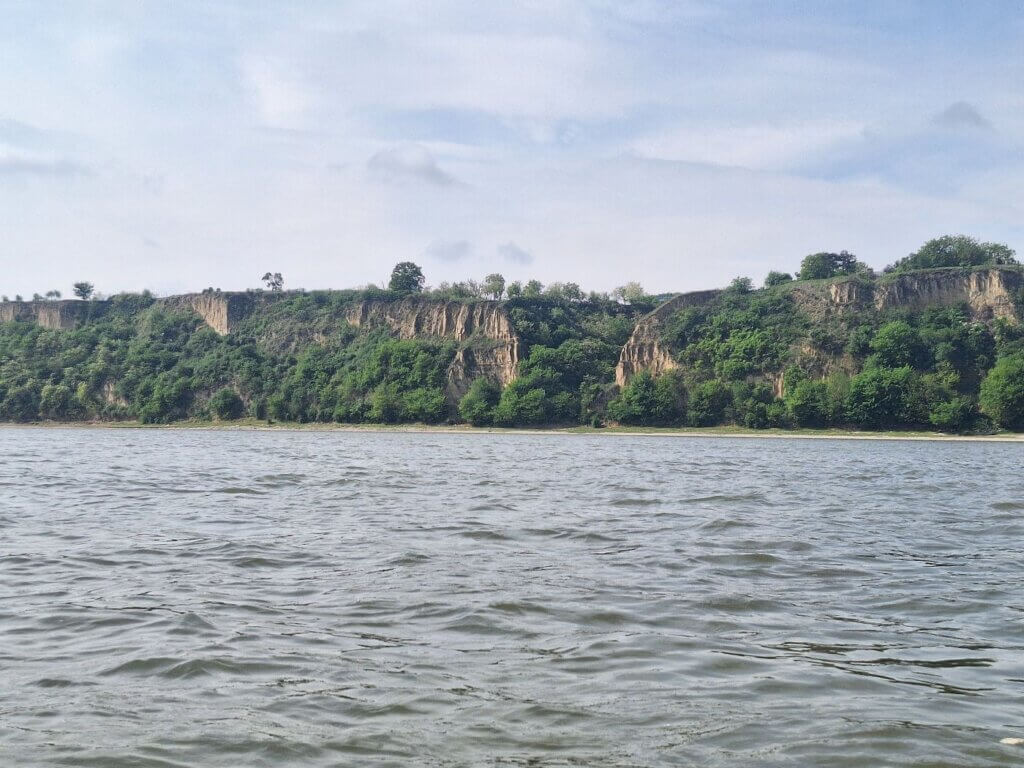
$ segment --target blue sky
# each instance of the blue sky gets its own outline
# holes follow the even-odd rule
[[[500,271],[510,279],[571,280],[600,291],[636,279],[651,291],[700,289],[746,274],[759,281],[769,269],[793,270],[807,252],[846,248],[877,268],[908,253],[930,236],[962,232],[1024,248],[1024,19],[1017,2],[706,2],[702,0],[535,0],[499,2],[372,0],[368,2],[63,2],[0,0],[0,293],[31,295],[88,278],[103,292],[250,288],[266,270],[283,272],[288,287],[341,287],[384,282],[394,262],[410,259],[422,264],[430,284]]]

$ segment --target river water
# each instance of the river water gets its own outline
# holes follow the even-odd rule
[[[1001,740],[1024,736],[1024,451],[1014,444],[558,435],[0,428],[0,765],[7,766],[885,766],[1017,766],[1024,750]]]

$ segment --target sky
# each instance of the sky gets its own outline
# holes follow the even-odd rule
[[[32,295],[88,279],[104,294],[148,288],[162,295],[211,287],[234,290],[257,286],[264,271],[280,271],[288,288],[336,288],[385,283],[395,262],[420,263],[430,284],[502,273],[509,280],[572,281],[601,292],[635,279],[651,293],[717,287],[742,274],[759,282],[770,269],[793,271],[808,252],[847,249],[878,269],[934,237],[958,232],[1024,249],[1024,21],[1018,0],[832,0],[540,0],[196,1],[0,0],[0,293]]]

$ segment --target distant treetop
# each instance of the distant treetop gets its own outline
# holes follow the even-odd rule
[[[948,267],[968,267],[992,265],[1015,265],[1019,263],[1015,258],[1015,251],[1002,243],[980,242],[974,238],[964,235],[948,235],[927,241],[919,250],[885,268],[885,272],[903,272],[912,270]]]
[[[392,271],[389,283],[389,289],[396,292],[406,294],[421,293],[424,286],[425,278],[421,268],[413,262],[407,261],[396,264]]]

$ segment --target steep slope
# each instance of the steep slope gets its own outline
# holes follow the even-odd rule
[[[631,336],[622,349],[616,369],[616,384],[622,388],[637,372],[647,371],[657,376],[676,367],[674,356],[668,346],[662,339],[665,323],[674,315],[682,309],[708,304],[722,293],[719,289],[680,294],[665,302],[639,320]]]

